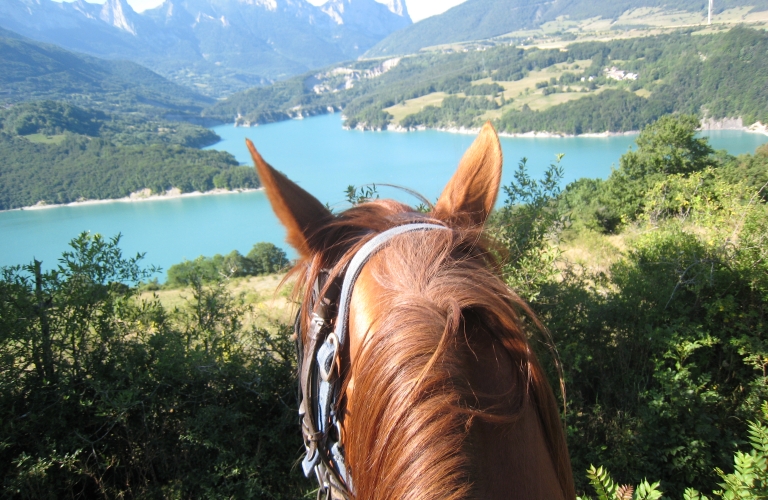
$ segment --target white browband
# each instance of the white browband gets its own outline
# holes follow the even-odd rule
[[[409,232],[423,230],[449,230],[447,227],[430,223],[412,223],[392,228],[379,234],[363,245],[350,262],[345,274],[339,300],[339,307],[335,330],[340,345],[344,345],[349,317],[349,306],[354,285],[363,267],[372,256],[394,237]]]

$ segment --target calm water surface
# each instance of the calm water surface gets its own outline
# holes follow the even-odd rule
[[[52,267],[71,239],[82,231],[96,232],[109,236],[122,233],[121,247],[127,255],[146,251],[145,262],[165,268],[186,259],[238,250],[245,254],[255,242],[269,241],[289,250],[284,243],[284,232],[273,215],[262,191],[130,203],[120,202],[0,213],[0,266],[27,263],[34,257],[44,262],[44,267]],[[224,139],[212,148],[231,152],[241,162],[251,164],[243,139],[250,138],[268,161],[321,200],[337,209],[345,209],[344,190],[349,184],[386,183],[401,185],[416,190],[432,201],[438,196],[474,136],[430,131],[408,133],[343,131],[339,114],[284,122],[253,128],[236,128],[228,124],[213,129]],[[520,158],[527,157],[530,173],[536,178],[554,160],[557,153],[564,153],[565,183],[581,177],[607,177],[612,167],[634,142],[635,135],[602,138],[501,138],[505,161],[504,184],[510,182],[512,172]],[[750,152],[768,140],[767,136],[733,131],[718,131],[707,134],[713,147],[735,154]],[[419,202],[398,191],[383,187],[378,189],[382,196],[397,198],[414,205]]]

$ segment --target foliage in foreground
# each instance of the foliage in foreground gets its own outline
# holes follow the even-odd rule
[[[0,488],[4,498],[298,498],[307,487],[293,468],[302,444],[296,421],[294,374],[296,356],[285,325],[270,331],[243,328],[240,321],[245,310],[240,300],[230,295],[221,281],[205,286],[198,280],[192,280],[192,298],[182,310],[168,312],[156,301],[139,301],[135,285],[155,269],[141,270],[138,257],[124,258],[118,247],[118,238],[107,240],[84,233],[75,239],[55,270],[42,273],[39,261],[23,267],[4,268],[0,283]]]
[[[762,155],[734,158],[712,153],[706,144],[694,138],[696,120],[672,116],[653,125],[641,134],[640,148],[622,158],[621,166],[608,181],[578,181],[557,198],[556,190],[538,190],[517,179],[516,190],[526,196],[527,207],[515,207],[497,223],[516,240],[534,243],[522,254],[510,246],[510,260],[526,254],[522,270],[507,273],[507,282],[520,288],[554,336],[565,377],[567,392],[567,434],[574,470],[584,470],[591,464],[600,464],[626,482],[636,485],[645,478],[658,478],[662,489],[679,498],[691,485],[708,492],[717,488],[716,468],[727,470],[751,419],[768,396],[768,209],[754,180],[733,174],[743,168],[765,173],[768,163]],[[624,214],[611,229],[611,241],[620,241],[623,249],[611,264],[603,268],[562,259],[563,240],[586,237],[610,245],[599,222],[602,189],[613,182],[631,197],[614,199],[611,207]],[[550,273],[532,274],[537,280],[519,280],[525,269],[549,269]],[[519,224],[517,213],[524,213],[533,224]],[[577,474],[578,491],[586,491],[587,483]],[[557,225],[571,227],[561,232]]]
[[[764,402],[761,408],[761,421],[751,421],[748,427],[749,441],[752,448],[749,453],[737,451],[733,458],[734,473],[727,474],[717,467],[715,471],[722,482],[712,495],[729,500],[755,500],[768,498],[768,427],[764,424],[768,419],[768,402]],[[651,484],[645,479],[636,487],[629,485],[618,485],[603,467],[590,466],[587,472],[587,477],[599,500],[655,500],[661,498],[662,494],[659,481]],[[683,500],[709,500],[694,488],[686,488],[683,494]],[[581,496],[576,500],[591,500],[590,496]]]

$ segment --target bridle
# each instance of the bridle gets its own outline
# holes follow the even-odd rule
[[[377,235],[363,245],[350,261],[342,277],[338,277],[328,284],[329,274],[323,270],[313,284],[309,306],[311,312],[306,346],[302,329],[302,311],[298,311],[294,329],[297,340],[299,375],[299,414],[306,453],[302,463],[303,472],[307,478],[314,472],[319,484],[317,499],[349,499],[354,496],[354,488],[346,466],[341,437],[340,423],[337,412],[342,382],[339,357],[345,345],[349,319],[349,309],[354,285],[365,263],[394,237],[408,232],[430,230],[451,230],[445,226],[429,223],[410,223],[392,228]],[[331,330],[331,320],[335,317],[335,329]]]

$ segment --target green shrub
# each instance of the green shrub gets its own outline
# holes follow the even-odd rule
[[[538,181],[531,178],[527,170],[527,159],[523,157],[514,173],[514,180],[509,185],[501,187],[507,196],[504,206],[494,213],[490,221],[491,232],[507,253],[503,259],[502,273],[506,282],[522,297],[530,301],[535,301],[543,285],[552,281],[558,273],[555,263],[561,253],[553,240],[567,221],[557,200],[560,190],[559,186],[563,176],[563,169],[560,163],[563,155],[557,155],[557,161],[549,166],[543,179]]]
[[[727,474],[717,467],[715,471],[723,482],[719,484],[721,489],[713,491],[712,495],[729,500],[755,500],[768,498],[768,428],[763,424],[768,418],[768,403],[764,402],[761,409],[763,422],[758,420],[750,422],[748,433],[751,450],[748,454],[737,450],[733,458],[735,472]],[[599,500],[639,500],[643,499],[654,500],[661,498],[662,494],[659,481],[651,484],[644,479],[636,488],[630,485],[619,486],[603,467],[596,468],[591,465],[586,475]],[[694,488],[688,487],[683,493],[683,500],[709,500]],[[580,496],[577,500],[591,500],[589,496]]]
[[[277,324],[272,331],[243,327],[241,319],[246,309],[241,299],[231,296],[221,280],[206,285],[197,277],[192,276],[192,298],[177,312],[166,311],[157,300],[138,300],[136,284],[155,270],[138,267],[139,256],[125,259],[118,248],[119,237],[109,240],[84,234],[75,239],[55,270],[43,273],[39,262],[24,267],[4,268],[0,284],[0,464],[2,498],[299,498],[309,486],[294,468],[302,443],[296,420],[295,384],[295,349],[286,326]]]
[[[688,145],[703,150],[696,156],[678,150],[672,166],[655,166],[632,187],[640,200],[633,225],[616,223],[613,227],[620,249],[608,268],[593,269],[563,260],[559,232],[564,227],[576,234],[607,226],[611,219],[591,217],[602,209],[610,216],[611,201],[601,198],[609,181],[582,180],[570,185],[554,203],[557,189],[537,189],[526,176],[517,175],[511,192],[517,197],[494,216],[507,222],[501,230],[493,228],[510,254],[503,269],[508,282],[527,299],[554,337],[567,389],[567,435],[572,464],[577,471],[598,463],[633,485],[654,477],[671,496],[682,496],[690,484],[705,492],[717,489],[716,468],[726,470],[751,417],[768,394],[768,208],[750,179],[737,183],[700,142]],[[555,359],[543,352],[541,357],[555,386],[560,372]],[[687,141],[688,133],[666,119],[663,125]],[[577,491],[585,491],[589,483],[577,475]]]

